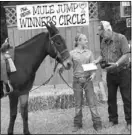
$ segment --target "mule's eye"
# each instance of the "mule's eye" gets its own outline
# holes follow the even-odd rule
[[[57,42],[57,45],[61,45],[61,43],[59,42]]]
[[[55,44],[54,43],[51,39],[51,44]]]

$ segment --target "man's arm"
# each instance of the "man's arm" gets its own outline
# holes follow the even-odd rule
[[[102,56],[100,55],[97,59],[93,61],[93,63],[98,64],[102,61]]]
[[[129,53],[122,55],[120,59],[116,62],[117,66],[124,64],[129,58]]]
[[[124,35],[120,35],[120,42],[121,48],[120,48],[123,55],[119,58],[119,60],[114,63],[111,63],[111,66],[107,67],[106,70],[109,71],[107,70],[112,70],[117,67],[127,62],[128,60],[129,62],[129,55],[130,51],[126,37]]]
[[[127,61],[129,60],[129,56],[130,50],[128,44],[128,42],[125,36],[123,35],[120,36],[121,52],[123,53],[123,54],[116,63],[117,65],[118,66],[123,64]]]

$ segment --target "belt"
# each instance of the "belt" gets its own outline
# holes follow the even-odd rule
[[[124,70],[129,69],[130,68],[126,65],[124,66],[123,66],[113,70],[113,71],[107,73],[113,74],[116,73],[119,73]]]
[[[79,82],[83,83],[87,81],[88,81],[89,77],[90,78],[90,74],[89,76],[83,77],[75,77],[73,78]]]

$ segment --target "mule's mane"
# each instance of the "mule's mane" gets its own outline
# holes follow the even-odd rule
[[[19,45],[14,48],[17,49],[21,49],[19,48],[26,46],[31,44],[26,44],[30,42],[31,42],[31,41],[36,39],[40,37],[42,35],[46,36],[44,35],[49,34],[47,32],[43,32],[41,33],[37,35],[36,35],[30,39]]]

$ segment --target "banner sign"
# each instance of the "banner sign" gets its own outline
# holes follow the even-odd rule
[[[18,5],[16,6],[17,16],[17,25],[18,29],[32,29],[45,28],[45,26],[44,22],[46,22],[47,23],[52,21],[56,26],[57,27],[62,27],[77,26],[88,25],[89,23],[89,13],[88,2],[65,2],[63,3],[41,4],[25,5]]]

